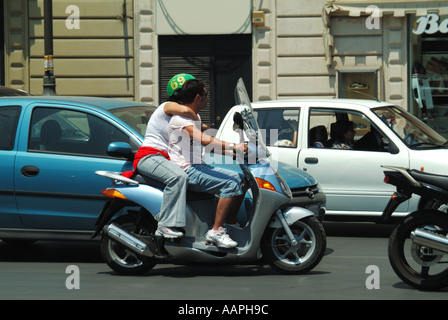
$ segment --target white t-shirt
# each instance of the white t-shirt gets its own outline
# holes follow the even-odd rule
[[[167,102],[160,105],[153,113],[150,118],[148,122],[144,139],[142,146],[147,147],[152,147],[162,151],[168,153],[168,145],[169,141],[168,138],[169,134],[168,127],[171,116],[164,114],[164,107]]]
[[[169,147],[168,152],[171,161],[175,162],[178,165],[185,171],[191,164],[198,164],[203,163],[204,149],[200,142],[200,137],[197,137],[199,141],[192,139],[189,135],[183,128],[193,125],[201,132],[201,120],[197,121],[183,116],[173,115],[169,123]]]

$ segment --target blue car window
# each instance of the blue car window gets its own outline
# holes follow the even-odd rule
[[[87,113],[73,110],[54,108],[49,108],[39,107],[34,110],[32,116],[28,150],[34,152],[57,153],[101,157],[110,157],[106,151],[108,145],[112,142],[126,142],[132,145],[137,144],[127,135],[112,124],[100,118]]]
[[[0,150],[12,150],[14,147],[15,138],[16,136],[17,126],[21,110],[21,106],[8,106],[4,107],[0,107]]]
[[[151,106],[139,106],[131,107],[127,106],[125,107],[112,109],[108,111],[114,115],[143,136],[145,135],[146,131],[147,124],[151,115],[154,112],[155,108]]]

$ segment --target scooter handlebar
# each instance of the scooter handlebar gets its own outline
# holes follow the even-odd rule
[[[248,164],[252,164],[257,163],[259,159],[268,158],[268,156],[265,149],[261,146],[255,143],[248,141],[243,142],[247,145],[247,150],[246,152],[242,152],[238,150],[234,154],[234,160],[240,160],[240,162]]]

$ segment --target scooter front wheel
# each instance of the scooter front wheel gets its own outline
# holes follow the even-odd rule
[[[297,243],[296,245],[292,245],[283,227],[273,228],[267,228],[263,236],[261,244],[261,249],[263,257],[268,264],[274,269],[285,274],[302,274],[307,272],[314,268],[321,260],[325,252],[326,246],[326,235],[323,227],[316,217],[312,216],[294,222],[290,227],[291,230]]]
[[[122,274],[131,275],[136,275],[145,273],[153,268],[157,264],[157,260],[153,258],[150,258],[139,255],[117,242],[110,238],[107,234],[103,234],[101,242],[101,249],[102,255],[108,266],[115,271]],[[120,217],[113,221],[114,224],[119,225],[119,227],[129,232],[135,231],[135,225],[137,220],[137,216],[133,214],[129,214]],[[140,224],[138,228],[138,234],[143,235],[149,235],[153,226],[147,221]]]

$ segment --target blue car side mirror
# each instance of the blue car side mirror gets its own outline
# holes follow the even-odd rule
[[[133,160],[134,156],[131,147],[128,143],[124,142],[113,142],[111,143],[110,143],[107,149],[107,154],[113,157],[122,157],[127,159],[128,160]]]

